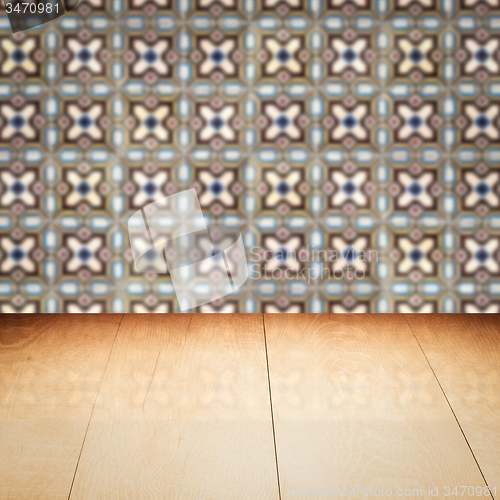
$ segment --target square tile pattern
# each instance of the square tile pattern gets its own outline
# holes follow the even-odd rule
[[[0,19],[0,310],[54,312],[177,312],[178,306],[169,275],[140,274],[135,270],[128,239],[127,220],[136,210],[163,196],[195,187],[208,223],[240,229],[252,266],[251,277],[238,294],[199,308],[199,312],[500,312],[500,0],[83,0],[70,14],[37,28],[12,35],[5,12]],[[358,274],[312,280],[310,270],[341,271],[346,263]],[[216,278],[200,275],[200,287]],[[371,250],[371,261],[354,258]],[[336,263],[325,257],[338,252]],[[257,253],[271,257],[257,262]]]

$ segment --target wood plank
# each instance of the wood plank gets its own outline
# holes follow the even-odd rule
[[[406,315],[407,320],[421,345],[443,389],[464,432],[488,484],[497,487],[497,499],[500,495],[500,316],[491,314],[482,315],[470,314],[454,314],[450,315]]]
[[[87,315],[18,315],[0,319],[0,372],[5,378],[0,396],[0,496],[3,500],[43,499],[51,500],[67,500],[86,431],[112,344],[117,332],[122,315],[91,316]]]
[[[485,483],[435,378],[403,315],[264,315],[267,341],[278,460],[282,499],[323,493],[319,489],[326,487],[325,493],[335,496],[337,490],[365,488],[357,493],[364,498],[368,488],[390,490],[395,497],[398,490],[422,490],[421,498],[430,498],[428,486],[439,487],[439,496],[444,497],[444,486],[466,485],[484,487]]]
[[[109,362],[87,435],[71,496],[72,500],[159,499],[278,499],[278,494],[262,319],[260,315],[175,315],[126,315],[124,319]]]

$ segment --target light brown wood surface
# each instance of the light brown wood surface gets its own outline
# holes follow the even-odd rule
[[[265,348],[261,315],[126,315],[122,323],[119,336],[114,346],[86,439],[71,496],[73,500],[109,500],[166,499],[170,500],[227,499],[271,500],[279,498],[275,462]]]
[[[486,479],[488,485],[497,487],[497,499],[500,495],[500,315],[460,314],[447,315],[437,314],[435,315],[407,315],[406,319],[422,347],[444,391]]]
[[[86,316],[50,315],[3,315],[0,319],[0,373],[2,380],[0,387],[0,500],[67,500],[90,417],[111,347],[118,330],[121,315]]]
[[[325,492],[363,487],[374,489],[390,488],[395,496],[398,489],[423,489],[421,498],[429,497],[428,486],[438,486],[441,492],[446,485],[485,486],[484,481],[457,423],[423,354],[403,315],[266,315],[265,323],[282,500],[320,492],[323,487],[331,488]]]
[[[162,314],[158,315],[0,315],[0,500],[120,500],[165,499],[169,500],[248,499],[274,500],[307,497],[308,489],[319,498],[341,498],[334,490],[344,489],[344,496],[366,497],[356,487],[392,489],[396,499],[398,489],[423,489],[420,498],[428,498],[428,486],[439,487],[439,498],[469,498],[468,493],[446,496],[444,486],[477,486],[496,485],[499,496],[500,432],[500,317],[491,315],[240,315]]]

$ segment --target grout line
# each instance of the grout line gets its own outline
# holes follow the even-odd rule
[[[270,378],[267,343],[265,325],[265,317],[263,312],[262,317],[264,336],[265,347],[266,359],[268,382],[270,401],[270,406],[272,423],[273,437],[275,457],[276,468],[278,489],[279,499],[281,500],[281,492],[279,471],[278,462],[276,442],[275,428],[274,419],[274,413],[273,411],[272,396]]]
[[[436,380],[455,419],[471,453],[484,481],[486,485],[490,491],[491,499],[495,500],[491,488],[490,488],[486,479],[469,442],[462,427],[442,386],[424,350],[410,324],[407,319],[407,315],[405,313],[404,317],[420,348]]]
[[[111,355],[112,350],[113,350],[116,339],[124,317],[124,315],[122,312],[122,316],[114,338],[106,363],[98,389],[96,395],[93,405],[89,420],[85,433],[80,452],[77,462],[69,493],[68,496],[68,500],[70,500],[71,495],[75,480],[77,471],[82,454],[85,442],[90,425],[93,414],[97,400],[100,390]]]

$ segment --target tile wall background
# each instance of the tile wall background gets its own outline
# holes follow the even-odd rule
[[[12,35],[6,15],[0,15],[0,311],[5,312],[176,312],[178,307],[169,276],[135,272],[127,235],[127,218],[142,206],[168,194],[195,187],[208,222],[240,229],[248,250],[255,246],[273,257],[254,265],[254,273],[239,294],[199,308],[199,312],[500,312],[500,0],[178,0],[83,0],[74,11],[41,27]],[[342,269],[349,264],[359,276],[311,280],[309,270]],[[340,252],[337,263],[313,254],[311,249]],[[369,250],[377,252],[370,263],[354,258]],[[297,279],[279,278],[280,270],[298,274]]]

